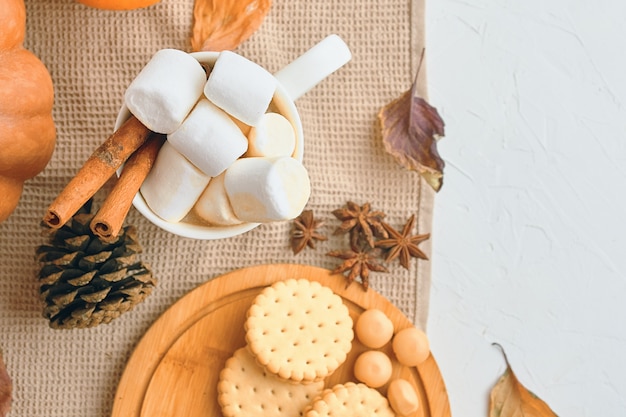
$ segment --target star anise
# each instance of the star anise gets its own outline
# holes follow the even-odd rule
[[[332,212],[335,217],[342,221],[341,225],[335,230],[334,234],[341,234],[350,233],[350,246],[357,246],[359,238],[362,234],[371,248],[375,248],[375,241],[374,236],[387,238],[388,234],[382,224],[382,220],[386,215],[381,211],[372,211],[370,203],[366,203],[362,206],[350,201],[348,201],[346,206],[340,209],[337,209]]]
[[[315,219],[312,210],[304,210],[293,222],[293,228],[291,232],[291,237],[290,242],[293,253],[296,254],[303,250],[307,246],[314,249],[316,241],[323,241],[327,240],[327,237],[317,232],[316,229],[322,226],[324,223]]]
[[[332,271],[333,275],[349,271],[346,277],[348,281],[346,287],[356,280],[357,277],[360,277],[360,281],[364,289],[367,290],[369,286],[369,276],[371,271],[382,272],[388,272],[387,268],[380,264],[379,259],[381,256],[381,250],[377,248],[372,249],[364,245],[358,246],[353,245],[350,250],[337,250],[326,253],[329,256],[336,257],[343,260],[342,264]]]
[[[410,257],[428,259],[425,253],[418,248],[418,244],[430,238],[430,234],[424,234],[412,236],[411,234],[415,223],[416,217],[412,215],[403,228],[401,233],[396,230],[388,224],[383,222],[383,226],[390,236],[388,239],[383,239],[376,242],[376,247],[385,249],[385,260],[389,262],[399,257],[400,264],[405,268],[409,270],[410,262]]]

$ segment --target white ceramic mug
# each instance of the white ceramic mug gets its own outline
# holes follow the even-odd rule
[[[276,109],[291,122],[296,133],[296,147],[292,156],[302,161],[304,149],[304,138],[301,120],[294,101],[314,87],[326,77],[347,63],[351,58],[350,50],[343,40],[337,35],[330,35],[273,75],[278,82],[272,102]],[[258,226],[260,223],[245,223],[229,226],[216,226],[182,221],[174,223],[166,221],[154,213],[147,204],[139,191],[133,199],[133,206],[152,223],[169,232],[180,236],[206,240],[227,238],[244,233]],[[202,64],[213,66],[220,52],[195,52],[190,54]],[[124,104],[119,112],[115,126],[116,131],[130,116],[130,112]]]

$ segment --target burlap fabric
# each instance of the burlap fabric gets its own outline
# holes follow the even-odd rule
[[[245,235],[221,241],[201,241],[178,237],[160,230],[133,209],[126,222],[136,225],[145,250],[141,260],[151,264],[159,283],[147,301],[108,325],[86,330],[59,331],[50,329],[41,314],[33,249],[42,242],[39,224],[45,209],[97,146],[110,134],[126,87],[155,51],[165,47],[189,50],[193,0],[163,0],[160,4],[143,10],[120,12],[93,10],[69,0],[26,0],[28,21],[26,46],[38,55],[50,71],[56,88],[54,116],[58,132],[57,146],[51,162],[43,173],[27,183],[20,205],[9,220],[0,225],[0,344],[16,387],[12,416],[109,416],[116,387],[132,349],[154,320],[181,296],[215,276],[239,268],[266,263],[302,263],[333,269],[339,261],[324,254],[329,250],[345,247],[344,238],[333,236],[327,241],[294,257],[288,246],[290,223],[263,225]],[[359,203],[371,202],[372,206],[386,212],[388,222],[400,228],[413,212],[419,216],[419,232],[430,232],[433,194],[414,173],[403,170],[384,152],[376,119],[379,108],[405,91],[413,80],[423,46],[423,0],[274,0],[271,11],[259,30],[237,50],[274,73],[331,32],[343,37],[354,54],[351,62],[297,101],[306,137],[304,162],[311,176],[313,192],[308,207],[327,223],[322,231],[330,235],[339,222],[330,213],[350,200]],[[397,305],[414,322],[424,327],[427,315],[430,275],[430,262],[413,262],[410,271],[394,265],[389,274],[374,274],[370,285]],[[419,75],[421,92],[425,95],[424,66]],[[430,253],[430,241],[420,246]],[[96,206],[104,197],[96,195]]]

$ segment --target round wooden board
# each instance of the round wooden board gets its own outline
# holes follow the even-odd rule
[[[167,310],[148,330],[135,349],[120,380],[113,407],[112,417],[191,417],[222,416],[215,393],[219,374],[226,361],[236,349],[245,345],[243,326],[247,309],[256,295],[265,287],[277,281],[292,278],[304,278],[320,282],[342,297],[354,321],[364,309],[375,307],[382,310],[392,319],[396,331],[413,325],[393,304],[372,289],[365,291],[360,285],[354,284],[346,288],[346,279],[341,275],[332,275],[327,269],[293,264],[257,266],[234,271],[211,280],[188,293]],[[394,360],[393,378],[401,377],[410,381],[416,389],[420,402],[419,410],[411,417],[450,417],[449,403],[444,383],[436,363],[432,355],[417,368],[402,367]],[[354,379],[352,369],[356,357],[366,349],[355,338],[351,352],[345,363],[326,380],[326,386]],[[389,344],[382,349],[393,358]],[[385,395],[386,386],[380,389]]]

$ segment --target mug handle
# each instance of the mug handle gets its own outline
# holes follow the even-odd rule
[[[295,101],[314,87],[325,78],[344,65],[351,59],[351,53],[345,42],[337,35],[333,34],[328,36],[283,68],[274,74],[275,77],[284,88],[291,99]]]

